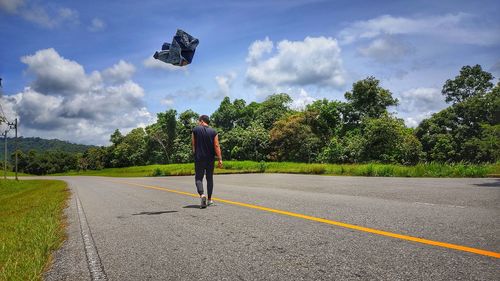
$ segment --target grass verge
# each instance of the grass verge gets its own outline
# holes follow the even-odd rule
[[[41,280],[43,272],[49,261],[51,252],[59,247],[64,239],[63,211],[69,194],[66,183],[61,181],[45,180],[28,180],[18,181],[1,179],[0,184],[0,280]]]
[[[13,177],[15,176],[15,172],[9,171],[7,171],[6,176],[9,177]],[[31,175],[19,172],[18,171],[18,176],[31,176]],[[2,170],[0,170],[0,179],[3,179],[4,175],[4,171]],[[3,169],[2,167],[1,169]]]
[[[460,163],[454,164],[442,164],[436,163],[420,164],[413,166],[409,166],[371,163],[365,164],[316,164],[285,162],[265,162],[243,161],[226,161],[224,164],[224,169],[215,169],[215,174],[248,173],[287,173],[359,176],[407,177],[486,177],[490,175],[496,175],[500,174],[500,163],[479,165],[472,165]],[[186,164],[153,165],[118,168],[111,168],[99,170],[72,172],[56,175],[79,175],[100,176],[123,177],[152,176],[194,175],[194,163],[188,163]]]

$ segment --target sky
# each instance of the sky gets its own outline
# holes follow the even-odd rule
[[[70,1],[0,0],[0,75],[2,82],[0,104],[8,120],[19,119],[20,135],[59,139],[77,143],[100,145],[109,145],[109,136],[116,128],[125,133],[134,128],[154,123],[157,113],[172,109],[180,113],[190,108],[200,114],[212,114],[225,96],[253,101],[263,101],[269,94],[285,92],[293,98],[293,108],[300,109],[317,99],[344,100],[344,93],[352,89],[353,82],[373,76],[399,100],[399,105],[389,110],[411,127],[447,106],[441,93],[444,82],[457,76],[462,66],[479,64],[498,79],[500,75],[500,1],[324,1],[318,0],[228,1]],[[185,30],[200,41],[192,64],[184,67],[172,66],[153,59],[154,52],[161,49],[162,42],[170,42],[177,29]]]

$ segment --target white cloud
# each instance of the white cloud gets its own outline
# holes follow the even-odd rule
[[[122,60],[119,61],[119,62],[110,68],[107,69],[103,71],[103,78],[107,80],[110,80],[114,82],[121,82],[129,80],[133,75],[135,72],[135,66]]]
[[[0,0],[0,9],[5,11],[10,14],[19,16],[26,20],[45,28],[54,28],[66,24],[79,24],[79,15],[77,11],[66,7],[54,8],[48,5],[42,6],[36,1],[12,0]]]
[[[402,93],[399,98],[400,102],[399,108],[404,112],[424,112],[435,111],[446,107],[446,104],[440,90],[436,88],[413,88]]]
[[[106,25],[103,20],[102,20],[98,18],[93,18],[91,22],[91,24],[88,29],[90,30],[88,31],[95,32],[100,31],[104,29]]]
[[[369,57],[377,61],[382,63],[391,62],[395,62],[403,58],[413,52],[413,48],[408,44],[391,36],[383,36],[385,37],[378,38],[372,41],[368,46],[364,47],[360,47],[358,50],[360,54],[366,57]]]
[[[60,22],[64,21],[68,21],[71,22],[78,23],[79,17],[79,15],[77,11],[69,8],[60,8],[57,12],[59,18],[56,20]]]
[[[47,129],[54,125],[54,121],[59,121],[54,119],[54,116],[57,115],[61,108],[64,99],[59,96],[54,96],[44,95],[35,91],[28,87],[24,91],[23,93],[18,94],[19,99],[14,109],[19,110],[21,107],[24,114],[22,119],[23,125],[36,124],[39,129]]]
[[[429,116],[425,115],[423,116],[419,116],[415,118],[416,117],[410,117],[404,118],[404,119],[406,126],[410,127],[415,128],[419,125],[422,120],[428,117]]]
[[[34,23],[42,27],[49,28],[53,28],[61,25],[66,22],[75,24],[78,23],[78,14],[76,11],[66,8],[62,8],[56,13],[49,14],[43,7],[39,7],[35,6],[21,11],[21,16],[26,20]]]
[[[294,97],[292,97],[293,99],[293,103],[292,101],[291,107],[298,110],[302,110],[309,104],[310,104],[317,100],[316,99],[310,96],[308,92],[305,90],[301,88],[299,91],[299,94]]]
[[[273,47],[272,42],[260,41],[254,42],[249,49],[249,53],[247,59],[249,63],[247,70],[247,80],[258,87],[267,88],[275,88],[281,86],[303,86],[310,85],[334,87],[341,87],[345,82],[344,71],[340,54],[341,50],[336,40],[331,38],[321,37],[307,37],[302,41],[291,41],[285,40],[281,41],[277,44],[276,51],[272,55]],[[270,53],[271,57],[267,58],[262,58],[262,53]]]
[[[174,99],[170,98],[163,98],[165,99],[161,99],[160,102],[161,104],[166,106],[169,107],[171,106],[175,103]]]
[[[435,88],[413,88],[401,93],[399,97],[400,104],[397,108],[399,112],[405,115],[405,121],[408,126],[413,127],[417,126],[422,120],[429,117],[434,113],[439,111],[447,107],[447,105],[439,89]]]
[[[192,101],[197,100],[201,98],[207,97],[208,93],[206,89],[200,86],[196,86],[194,87],[178,90],[174,92],[167,94],[164,98],[160,100],[160,103],[167,106],[171,106],[176,103],[176,101],[180,99],[183,100],[187,100]]]
[[[272,41],[271,42],[267,36],[264,40],[257,40],[252,43],[248,50],[249,50],[248,55],[246,61],[249,63],[254,63],[258,61],[265,54],[271,53],[272,49],[273,49],[274,45]]]
[[[176,71],[180,70],[183,71],[187,71],[187,66],[179,67],[181,66],[175,66],[171,64],[165,63],[159,60],[155,59],[151,56],[152,57],[149,57],[143,61],[143,64],[146,68],[157,69],[165,70],[170,71]]]
[[[25,5],[24,0],[0,0],[0,9],[5,11],[9,13],[16,13],[20,7],[21,7]]]
[[[40,50],[33,55],[25,56],[21,58],[22,62],[28,65],[27,72],[34,75],[35,79],[31,86],[36,91],[44,93],[49,90],[58,94],[65,94],[70,95],[89,89],[90,86],[99,82],[101,78],[99,73],[95,73],[89,76],[85,72],[82,66],[76,62],[63,58],[52,48],[48,49]]]
[[[146,109],[143,101],[144,89],[130,79],[135,69],[131,64],[121,61],[109,68],[101,72],[86,73],[83,67],[76,62],[63,58],[53,48],[39,51],[32,55],[26,56],[21,59],[27,66],[28,72],[35,76],[33,82],[20,93],[2,98],[2,103],[9,111],[10,119],[19,118],[21,133],[25,136],[37,136],[49,138],[58,138],[79,143],[100,144],[107,144],[110,135],[116,128],[126,132],[140,125],[151,123],[153,119],[152,115]]]
[[[215,79],[217,83],[218,87],[218,91],[215,93],[215,97],[219,98],[221,97],[230,96],[230,91],[234,81],[236,77],[237,76],[235,72],[231,72],[226,75],[224,75],[216,76]]]
[[[425,113],[416,113],[411,116],[409,116],[402,119],[405,121],[406,126],[410,127],[415,128],[425,119],[430,118],[434,112],[427,112]]]
[[[450,14],[434,16],[416,17],[411,18],[407,17],[396,17],[389,15],[384,15],[365,21],[358,21],[351,24],[339,33],[340,41],[344,44],[352,43],[359,40],[376,38],[380,36],[390,35],[414,34],[431,36],[435,39],[440,40],[445,40],[453,43],[457,43],[477,45],[491,45],[500,43],[500,28],[497,26],[481,26],[477,17],[464,13],[458,13],[456,14]]]

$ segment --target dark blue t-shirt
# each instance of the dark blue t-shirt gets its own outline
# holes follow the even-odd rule
[[[217,133],[214,129],[207,126],[202,126],[200,125],[195,127],[192,131],[194,135],[195,141],[195,152],[194,157],[196,162],[205,161],[214,161],[215,157],[215,152],[214,143]]]

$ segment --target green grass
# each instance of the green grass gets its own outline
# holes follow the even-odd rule
[[[483,177],[500,174],[500,164],[470,165],[461,163],[453,164],[442,164],[436,163],[420,164],[412,166],[370,163],[366,164],[317,164],[282,162],[265,162],[243,161],[228,161],[224,163],[224,168],[215,170],[215,174],[248,173],[284,173],[307,174],[330,175],[363,176],[394,177]],[[100,176],[123,177],[152,176],[194,175],[194,163],[187,164],[151,165],[120,168],[111,168],[94,171],[89,171],[71,172],[57,175],[79,175]]]
[[[15,176],[15,172],[10,171],[6,171],[8,172],[6,173],[7,177],[13,177]],[[1,167],[0,174],[0,178],[3,179],[4,175],[3,167],[2,169]],[[25,173],[18,172],[18,176],[30,176],[29,174],[25,174]]]
[[[28,180],[18,181],[1,179],[0,184],[0,280],[41,280],[43,271],[49,263],[51,252],[60,246],[64,238],[63,211],[68,194],[66,183],[60,181],[38,180]]]

